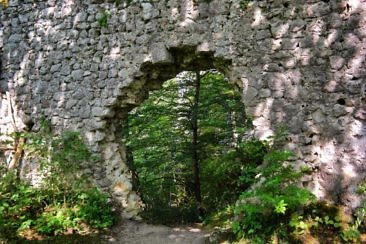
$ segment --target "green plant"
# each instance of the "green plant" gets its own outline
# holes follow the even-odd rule
[[[358,194],[362,194],[366,193],[366,181],[363,181],[358,188],[357,191]]]
[[[327,215],[323,217],[317,216],[315,217],[314,222],[315,220],[314,227],[318,227],[319,225],[328,226],[332,228],[339,228],[341,227],[341,223],[339,218],[340,217],[336,216],[333,218]]]
[[[109,227],[114,223],[114,217],[107,196],[95,188],[90,187],[90,182],[81,174],[80,167],[93,159],[78,133],[74,132],[66,132],[60,135],[53,135],[47,121],[43,121],[39,132],[18,133],[14,136],[27,138],[27,144],[24,148],[29,156],[40,163],[40,171],[43,176],[43,182],[37,187],[33,187],[27,182],[18,178],[15,171],[8,171],[4,168],[0,168],[0,239],[10,240],[20,238],[28,229],[43,235],[54,235],[61,234],[67,231],[79,232],[85,227],[92,229],[101,229]]]
[[[82,220],[85,220],[91,227],[98,228],[108,228],[114,223],[115,219],[110,210],[110,204],[108,204],[108,200],[107,196],[103,194],[96,188],[92,188],[82,192],[80,192],[77,197],[78,203],[78,210],[76,216]]]
[[[289,220],[289,225],[293,230],[293,232],[292,232],[295,236],[299,236],[305,234],[305,232],[309,231],[312,226],[310,222],[309,224],[309,221],[305,220],[303,216],[299,215],[298,213],[294,213],[291,217],[290,222]]]
[[[223,74],[213,71],[206,71],[199,74],[192,72],[181,73],[178,78],[166,81],[161,90],[153,91],[140,107],[130,112],[128,119],[124,129],[127,147],[131,150],[130,167],[135,169],[137,175],[136,180],[146,207],[143,216],[148,219],[165,223],[196,221],[198,215],[204,212],[209,215],[235,202],[241,191],[247,188],[252,184],[255,174],[255,169],[262,161],[267,148],[261,141],[253,139],[244,142],[246,132],[250,126],[250,121],[245,115],[240,95],[227,82]],[[196,166],[193,173],[193,160]],[[201,194],[201,201],[197,200]],[[197,211],[198,206],[201,211]]]
[[[232,221],[234,214],[234,205],[227,205],[226,207],[215,212],[206,217],[204,221],[204,225],[209,228],[217,227],[226,228],[230,227],[232,225]]]
[[[353,227],[342,230],[341,235],[342,240],[348,243],[356,243],[360,241],[359,239],[360,237],[360,232],[357,228]]]
[[[361,234],[359,229],[363,224],[366,214],[366,200],[364,200],[360,208],[357,209],[354,216],[354,221],[352,225],[351,226],[345,225],[347,226],[343,228],[341,232],[341,237],[343,241],[350,243],[356,243],[360,241],[360,238]],[[357,191],[357,193],[361,195],[366,193],[366,181],[362,181]]]
[[[359,241],[360,237],[361,234],[359,230],[364,220],[366,212],[366,201],[364,201],[362,206],[356,211],[355,216],[354,224],[347,228],[343,228],[342,232],[341,233],[341,238],[346,242],[355,243]],[[362,188],[364,187],[364,184],[363,184],[359,187]],[[364,193],[364,192],[365,191],[361,192]]]
[[[101,12],[101,16],[98,20],[98,23],[100,27],[102,27],[107,28],[108,26],[108,19],[111,15],[109,11],[108,10],[104,10]]]
[[[78,220],[75,215],[76,210],[71,208],[66,204],[57,203],[48,206],[44,208],[42,213],[34,220],[29,220],[34,223],[34,227],[40,234],[56,234],[61,233],[68,229],[72,229],[78,226]],[[33,225],[29,225],[28,228],[29,228]]]
[[[307,190],[296,185],[304,173],[295,170],[290,163],[286,162],[293,154],[287,151],[272,151],[265,156],[264,165],[257,172],[256,182],[252,188],[242,193],[235,210],[237,220],[233,224],[233,229],[239,238],[245,237],[254,240],[259,240],[266,241],[274,233],[281,235],[285,235],[287,231],[283,231],[289,224],[291,214],[296,212],[300,208],[314,201],[316,197]]]
[[[3,237],[11,236],[20,231],[24,229],[28,226],[32,224],[31,217],[33,212],[37,212],[42,206],[43,197],[39,195],[37,189],[34,189],[24,182],[18,180],[14,171],[7,172],[5,168],[1,168],[0,173],[2,177],[0,181],[0,237],[5,238]]]
[[[243,9],[244,10],[248,8],[249,4],[251,1],[252,0],[240,0],[240,5],[241,9]]]

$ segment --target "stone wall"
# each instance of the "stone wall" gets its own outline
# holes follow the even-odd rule
[[[366,75],[365,71],[366,37],[366,0],[307,1],[293,0],[274,0],[254,1],[245,9],[241,9],[240,0],[189,0],[133,1],[129,6],[123,1],[119,4],[93,0],[78,1],[74,0],[11,0],[8,8],[0,10],[1,17],[0,44],[1,53],[0,108],[0,130],[3,134],[33,126],[32,130],[37,130],[42,116],[50,119],[57,132],[68,130],[80,131],[93,152],[102,158],[88,169],[100,187],[109,190],[116,200],[120,202],[125,217],[135,217],[139,208],[139,197],[132,191],[131,176],[127,165],[121,130],[123,122],[129,110],[139,105],[147,96],[149,90],[159,88],[163,82],[184,70],[206,69],[215,68],[224,73],[241,92],[248,114],[254,118],[255,133],[257,137],[264,139],[272,135],[277,128],[286,125],[289,132],[287,147],[296,153],[294,160],[298,166],[306,164],[314,170],[313,174],[302,182],[321,199],[326,199],[353,208],[360,204],[360,198],[355,192],[358,186],[366,177]],[[107,25],[103,27],[100,20],[107,20]]]

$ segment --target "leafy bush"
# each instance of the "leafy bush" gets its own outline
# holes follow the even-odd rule
[[[109,227],[114,223],[114,217],[107,196],[95,188],[91,188],[89,183],[79,170],[81,165],[92,159],[90,154],[81,139],[79,134],[75,132],[67,132],[61,135],[53,135],[46,126],[38,133],[17,134],[16,136],[26,137],[28,142],[25,148],[29,156],[33,156],[40,163],[43,181],[39,187],[34,187],[24,180],[18,179],[15,171],[8,171],[4,168],[0,168],[0,239],[10,240],[22,237],[27,231],[39,235],[56,235],[68,232],[81,233],[85,228],[92,229],[101,229]]]
[[[355,212],[354,221],[352,225],[350,226],[348,225],[342,226],[341,236],[342,240],[346,242],[347,243],[356,243],[360,242],[361,232],[360,230],[362,226],[364,232],[365,225],[366,205],[366,201],[365,199],[359,209]],[[364,194],[365,192],[365,183],[362,183],[359,188],[358,194]]]
[[[296,185],[297,181],[302,177],[304,173],[296,171],[290,163],[283,163],[293,155],[287,151],[274,151],[269,153],[265,156],[263,166],[258,169],[254,185],[248,190],[242,193],[235,209],[236,219],[233,224],[233,230],[239,238],[245,237],[252,240],[253,243],[266,241],[271,235],[275,233],[280,236],[286,234],[290,215],[303,206],[315,200],[315,196],[307,190]]]
[[[97,188],[93,188],[79,193],[77,198],[79,203],[79,208],[77,212],[77,217],[81,219],[86,221],[91,227],[96,228],[107,228],[113,225],[114,218],[111,212],[111,207],[109,203],[106,195],[101,194]]]

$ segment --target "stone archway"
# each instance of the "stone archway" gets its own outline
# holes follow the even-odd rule
[[[147,98],[149,91],[161,88],[164,81],[176,77],[180,72],[190,70],[202,70],[217,69],[225,72],[229,72],[231,64],[231,60],[226,60],[215,58],[213,52],[199,52],[195,46],[185,46],[178,48],[173,48],[169,50],[163,45],[155,45],[151,55],[152,59],[143,63],[137,76],[135,76],[131,87],[125,88],[120,98],[120,102],[111,107],[113,118],[107,119],[108,129],[105,133],[104,139],[100,141],[100,147],[102,151],[103,159],[107,164],[101,167],[105,167],[105,176],[95,175],[95,178],[99,178],[102,185],[106,185],[106,178],[110,186],[111,193],[122,203],[126,218],[137,214],[139,210],[139,198],[133,190],[131,175],[128,166],[128,161],[126,149],[123,143],[122,132],[123,124],[127,117],[129,111],[140,104]]]
[[[211,1],[177,0],[152,2],[134,1],[128,6],[93,0],[85,1],[66,0],[60,1],[45,0],[36,2],[28,1],[24,2],[10,1],[9,8],[0,10],[3,29],[0,33],[1,73],[0,128],[2,134],[11,133],[13,123],[18,129],[32,122],[37,130],[41,116],[49,118],[57,131],[74,130],[80,131],[94,153],[102,158],[91,170],[97,182],[105,189],[111,188],[119,202],[124,206],[125,216],[131,217],[137,214],[138,198],[132,191],[123,148],[118,137],[118,127],[130,108],[139,104],[150,89],[158,88],[164,80],[191,66],[214,67],[226,74],[230,81],[240,87],[248,114],[252,116],[258,138],[265,138],[271,135],[279,125],[287,125],[289,133],[287,147],[296,153],[294,160],[297,165],[306,164],[314,170],[314,174],[303,182],[321,199],[326,199],[355,209],[362,200],[356,193],[357,187],[366,177],[365,163],[366,158],[365,65],[366,42],[365,27],[366,6],[362,0],[312,1],[306,3],[286,0],[264,1],[254,1],[244,9],[240,6],[240,0],[228,1],[215,0]],[[107,26],[99,25],[105,9],[110,12]]]

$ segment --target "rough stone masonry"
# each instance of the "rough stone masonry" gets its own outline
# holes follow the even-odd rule
[[[269,138],[280,126],[286,126],[289,132],[288,141],[285,146],[297,154],[293,159],[297,166],[306,165],[313,169],[313,174],[303,180],[303,184],[314,192],[318,197],[352,208],[359,206],[362,199],[356,192],[358,187],[366,178],[366,10],[366,0],[272,0],[254,1],[243,7],[240,0],[135,0],[128,4],[123,0],[120,4],[98,0],[10,0],[8,8],[1,8],[0,50],[1,60],[0,101],[0,132],[4,137],[15,130],[21,131],[34,124],[32,130],[37,130],[42,116],[50,120],[57,132],[79,130],[93,152],[102,158],[87,169],[100,187],[109,191],[121,205],[124,217],[128,218],[136,216],[139,210],[139,196],[132,190],[131,177],[126,158],[121,129],[128,112],[144,100],[150,90],[159,88],[164,81],[185,70],[205,70],[214,68],[223,72],[240,91],[248,114],[254,118],[255,134],[260,139]],[[12,154],[4,148],[3,155]]]

